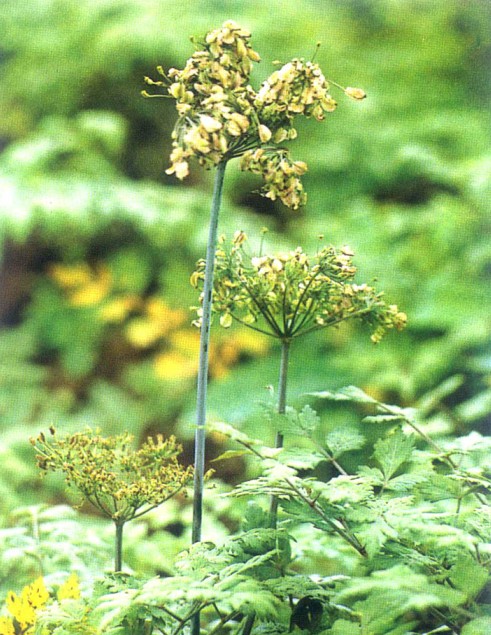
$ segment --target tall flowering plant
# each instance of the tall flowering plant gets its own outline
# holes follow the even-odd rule
[[[182,180],[189,174],[189,163],[192,158],[205,168],[216,168],[206,256],[203,267],[203,300],[200,324],[201,332],[197,393],[194,488],[193,543],[201,539],[205,444],[206,404],[210,323],[214,266],[218,221],[225,169],[229,160],[239,157],[241,169],[260,175],[263,179],[261,194],[273,200],[279,199],[287,206],[295,210],[306,203],[307,197],[300,177],[308,170],[306,163],[292,159],[284,143],[296,138],[295,118],[300,115],[321,121],[336,108],[336,102],[329,93],[330,85],[317,63],[296,58],[280,67],[256,90],[251,86],[250,77],[254,64],[260,61],[260,56],[250,45],[251,33],[229,19],[219,28],[211,31],[202,39],[194,40],[196,50],[181,70],[157,68],[159,79],[144,78],[152,93],[143,90],[144,97],[167,97],[175,99],[178,116],[172,135],[173,147],[167,172]],[[345,88],[343,92],[355,99],[363,99],[365,95],[361,89]]]

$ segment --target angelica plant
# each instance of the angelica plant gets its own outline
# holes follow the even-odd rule
[[[164,93],[142,93],[148,97],[169,97],[175,99],[178,116],[172,135],[171,165],[166,172],[182,180],[189,174],[189,161],[194,158],[205,168],[216,168],[205,263],[197,394],[195,449],[195,475],[192,541],[201,541],[203,487],[205,450],[206,405],[211,308],[216,240],[225,169],[229,159],[240,158],[240,168],[261,175],[264,181],[261,193],[272,200],[280,199],[286,206],[297,210],[307,199],[300,177],[307,171],[305,162],[293,160],[283,143],[296,137],[295,116],[302,115],[322,121],[326,114],[335,110],[336,102],[329,93],[330,85],[317,63],[296,58],[274,71],[257,91],[251,86],[250,77],[254,63],[260,62],[260,56],[250,45],[251,33],[229,19],[219,28],[212,30],[202,39],[193,40],[197,49],[189,59],[182,70],[157,68],[160,79],[144,78],[147,85]],[[361,89],[347,88],[343,91],[352,99],[363,99],[365,94]]]
[[[48,438],[42,433],[30,441],[37,451],[37,464],[43,472],[53,471],[64,473],[67,484],[76,488],[84,498],[115,524],[115,571],[120,571],[122,566],[123,529],[126,522],[140,517],[175,495],[192,479],[193,468],[183,466],[176,460],[182,449],[173,436],[165,439],[159,434],[155,440],[151,437],[137,450],[133,450],[133,436],[127,433],[110,437],[103,437],[90,429],[60,438],[53,427]]]

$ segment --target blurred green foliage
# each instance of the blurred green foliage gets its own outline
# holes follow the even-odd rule
[[[0,272],[0,429],[2,433],[2,524],[9,527],[8,510],[23,503],[65,501],[60,483],[40,488],[26,439],[50,423],[67,432],[97,424],[107,435],[125,430],[140,436],[158,430],[190,438],[193,418],[196,333],[190,325],[197,295],[187,282],[197,259],[203,255],[212,176],[196,166],[183,184],[165,175],[175,116],[170,100],[142,100],[143,77],[157,65],[181,67],[193,49],[186,34],[202,34],[230,17],[250,29],[263,61],[257,69],[256,86],[272,71],[271,60],[313,56],[317,40],[322,43],[316,58],[328,78],[365,89],[369,97],[362,103],[346,103],[321,127],[305,121],[292,154],[310,165],[304,181],[310,202],[297,214],[252,193],[259,181],[231,166],[227,175],[220,231],[230,235],[239,228],[258,241],[261,226],[268,226],[270,247],[315,249],[319,233],[335,245],[351,245],[363,280],[377,278],[386,295],[408,314],[408,330],[376,347],[354,326],[312,336],[293,352],[288,400],[301,405],[304,392],[355,384],[379,399],[422,408],[433,434],[444,436],[488,431],[491,412],[490,176],[489,77],[491,5],[485,0],[348,0],[251,2],[202,0],[29,0],[0,4],[0,242],[2,262]],[[277,351],[233,328],[225,336],[215,328],[209,415],[239,424],[270,441],[259,402],[268,399],[264,387],[277,383]],[[324,403],[319,413],[327,432],[340,423],[358,426],[357,413]],[[210,437],[210,459],[225,441]],[[219,476],[233,480],[238,476],[220,467]],[[234,527],[233,512],[228,511],[226,523]],[[376,423],[367,434],[377,438]],[[234,468],[251,469],[236,460]],[[149,558],[142,568],[151,573]]]

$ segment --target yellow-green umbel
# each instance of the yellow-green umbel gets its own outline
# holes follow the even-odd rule
[[[228,328],[234,320],[258,331],[286,342],[309,332],[336,325],[348,320],[357,319],[367,324],[372,331],[371,340],[377,344],[389,329],[401,330],[406,325],[407,316],[395,305],[386,303],[383,294],[367,283],[355,283],[356,268],[353,264],[353,253],[348,246],[338,249],[326,245],[312,255],[306,254],[301,247],[279,254],[251,256],[246,249],[247,237],[243,232],[237,232],[230,244],[226,246],[224,237],[216,253],[216,267],[213,297],[213,312],[219,315],[221,325]],[[197,269],[192,278],[192,283],[197,287],[203,279],[203,261],[199,261]]]
[[[139,449],[134,449],[132,435],[125,433],[120,435],[104,437],[97,432],[89,429],[59,438],[52,427],[48,438],[42,433],[30,441],[37,451],[37,463],[43,472],[54,471],[63,472],[68,485],[76,488],[86,500],[114,522],[116,530],[115,551],[115,570],[120,571],[122,562],[122,538],[124,524],[145,514],[178,493],[192,479],[193,471],[191,467],[184,467],[176,460],[182,449],[173,435],[165,440],[161,434],[154,439],[149,437]]]
[[[353,252],[347,247],[338,250],[331,246],[323,246],[311,257],[298,247],[292,251],[270,255],[251,256],[246,249],[247,237],[243,232],[237,231],[228,247],[223,236],[215,256],[215,277],[213,289],[212,311],[219,316],[221,325],[226,328],[230,327],[234,320],[251,328],[281,341],[281,356],[278,387],[278,412],[283,415],[286,410],[286,397],[289,351],[292,340],[312,331],[336,325],[348,320],[357,319],[368,324],[372,331],[371,340],[377,344],[389,329],[401,330],[406,325],[407,317],[396,305],[387,305],[382,294],[366,283],[359,284],[354,281],[356,269],[352,262]],[[194,286],[199,287],[204,279],[204,262],[199,260],[197,269],[190,278]],[[271,524],[276,525],[277,500],[273,497],[271,505]],[[283,446],[283,435],[279,432],[276,437],[276,447]],[[198,307],[198,318],[195,323],[200,325],[202,309]]]
[[[175,99],[179,116],[173,132],[173,149],[171,155],[171,165],[167,172],[183,180],[189,173],[189,160],[193,157],[206,168],[214,167],[233,158],[241,157],[240,168],[263,176],[264,183],[261,193],[272,200],[279,199],[287,206],[296,209],[307,201],[300,177],[308,169],[304,162],[292,160],[283,143],[297,137],[293,119],[300,115],[322,121],[327,113],[334,111],[337,105],[329,92],[331,85],[341,88],[349,97],[360,100],[366,95],[361,89],[344,88],[326,79],[318,64],[300,59],[294,59],[275,70],[256,92],[249,82],[254,62],[260,62],[260,56],[250,45],[250,32],[229,19],[220,27],[207,34],[203,40],[195,40],[196,50],[182,70],[157,68],[160,78],[157,82],[146,76],[145,81],[149,86],[166,89],[164,94],[142,93],[148,97],[170,97]]]

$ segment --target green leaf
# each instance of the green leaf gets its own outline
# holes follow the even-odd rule
[[[298,414],[298,421],[300,430],[307,436],[311,437],[313,433],[319,427],[320,419],[316,411],[309,406],[310,405],[305,405],[302,409]]]
[[[278,461],[297,470],[309,470],[314,468],[322,462],[326,461],[326,457],[322,454],[316,451],[299,448],[293,448],[291,449],[284,449],[278,456]]]
[[[385,489],[396,492],[411,492],[416,485],[422,482],[426,479],[426,476],[420,473],[406,473],[399,476],[393,478],[388,481],[385,485]]]
[[[475,619],[465,625],[461,631],[461,635],[488,635],[491,631],[491,617],[484,617]]]
[[[379,415],[373,415],[364,417],[362,420],[365,423],[383,423],[381,424],[390,423],[394,423],[405,419],[402,415],[386,414],[381,414]]]
[[[456,409],[457,416],[465,423],[471,423],[488,415],[491,411],[491,388],[480,393],[474,397],[460,404]]]
[[[258,528],[268,528],[270,525],[270,520],[269,513],[264,509],[255,501],[252,500],[248,502],[244,515],[241,526],[243,532]]]
[[[366,441],[365,437],[353,428],[337,428],[326,434],[326,444],[329,451],[333,458],[336,459],[344,453],[351,451],[357,450],[363,447]]]
[[[487,569],[480,565],[470,557],[460,557],[455,564],[451,567],[450,579],[454,586],[465,593],[468,599],[473,599],[481,590],[485,585],[490,577]]]
[[[429,477],[418,486],[418,490],[427,500],[434,502],[442,500],[458,499],[463,495],[462,483],[451,478],[440,474],[430,474]]]
[[[411,458],[414,445],[414,441],[413,437],[405,435],[402,431],[398,429],[394,433],[387,437],[378,441],[375,446],[374,458],[379,464],[387,481],[391,478],[394,473],[407,461]]]
[[[371,397],[358,387],[354,386],[347,386],[334,393],[329,391],[314,392],[308,393],[308,394],[318,398],[334,401],[346,401],[358,403],[374,404],[378,404],[378,401]]]
[[[223,453],[210,461],[212,463],[224,460],[226,460],[240,457],[252,453],[248,450],[228,450]]]
[[[347,620],[341,619],[335,622],[331,630],[331,635],[361,635],[361,626],[353,622]]]
[[[268,405],[266,408],[266,415],[272,429],[277,431],[284,435],[293,435],[311,438],[313,434],[319,425],[320,419],[316,412],[308,405],[304,406],[301,412],[292,407],[287,407],[285,413],[281,414],[277,412],[276,407],[272,408]]]
[[[361,466],[358,470],[358,474],[366,478],[371,485],[378,486],[382,486],[385,481],[383,472],[379,468],[375,468],[366,466]]]

